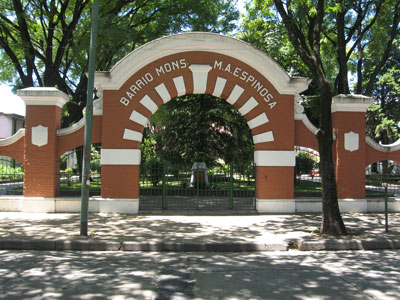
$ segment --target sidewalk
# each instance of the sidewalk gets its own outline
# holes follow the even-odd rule
[[[322,219],[320,214],[265,215],[256,214],[242,215],[145,215],[89,214],[89,237],[79,237],[80,223],[80,214],[59,214],[0,212],[0,250],[12,249],[31,250],[47,250],[148,251],[227,251],[231,252],[248,251],[286,251],[290,249],[303,250],[355,250],[400,249],[400,213],[389,213],[389,232],[385,234],[384,223],[384,214],[342,214],[349,235],[338,239],[317,234]]]

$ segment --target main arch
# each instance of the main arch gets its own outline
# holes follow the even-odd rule
[[[101,155],[102,171],[102,198],[138,199],[139,195],[140,144],[144,127],[153,113],[163,104],[178,96],[189,94],[208,94],[222,98],[238,108],[239,112],[245,117],[252,132],[255,149],[254,157],[257,168],[256,188],[258,208],[263,203],[280,202],[293,198],[293,170],[295,162],[294,148],[295,144],[295,100],[299,93],[307,89],[309,79],[291,77],[276,63],[263,53],[244,42],[229,37],[207,33],[188,33],[170,36],[153,41],[134,51],[117,63],[110,72],[96,72],[95,85],[102,94],[103,108],[102,151]]]

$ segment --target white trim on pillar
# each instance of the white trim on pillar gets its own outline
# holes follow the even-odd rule
[[[258,150],[254,152],[254,159],[256,166],[283,166],[294,167],[295,165],[295,151],[290,151],[262,150]]]
[[[101,149],[101,159],[100,161],[101,165],[140,165],[141,159],[141,151],[138,149]]]
[[[332,102],[331,109],[332,113],[339,112],[366,112],[369,106],[374,103],[374,101],[372,97],[370,97],[362,95],[354,95],[352,94],[348,95],[340,94],[338,95],[337,95],[332,98]]]
[[[26,105],[44,105],[49,106],[53,105],[61,108],[69,100],[69,96],[63,92],[53,87],[31,87],[23,89],[17,91],[17,95],[22,98]]]

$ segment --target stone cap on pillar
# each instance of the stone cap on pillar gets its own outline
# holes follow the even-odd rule
[[[24,101],[26,105],[53,105],[61,107],[69,100],[69,96],[65,93],[53,87],[31,87],[23,89],[17,91],[17,95]]]
[[[345,94],[340,94],[333,97],[331,109],[332,109],[332,113],[340,111],[343,112],[363,112],[365,113],[370,105],[374,103],[374,101],[372,97],[364,96],[365,95]]]

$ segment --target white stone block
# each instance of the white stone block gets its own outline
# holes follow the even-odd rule
[[[294,210],[298,213],[318,213],[322,212],[322,199],[310,199],[306,198],[304,199],[295,199],[296,210]]]
[[[14,198],[16,197],[11,198],[5,197],[0,197],[0,211],[5,212],[18,212],[22,210],[23,202],[23,197],[19,198]]]
[[[365,199],[338,199],[339,207],[340,211],[343,212],[353,213],[354,212],[366,212],[368,211],[367,206],[367,200]]]
[[[164,83],[162,83],[156,87],[155,88],[155,89],[159,95],[162,99],[164,103],[169,102],[167,101],[171,100],[171,96],[170,96],[169,92]]]
[[[81,198],[75,197],[73,198],[56,198],[55,208],[57,213],[79,213],[81,210]],[[98,201],[92,198],[89,199],[89,204],[88,211],[94,213],[98,213],[99,211],[99,206]]]
[[[139,199],[105,199],[101,198],[103,199],[99,199],[99,212],[102,213],[112,213],[133,214],[138,214],[139,206]]]
[[[53,198],[28,197],[27,197],[24,197],[23,201],[22,212],[46,213],[54,213],[55,211],[55,199]]]
[[[221,96],[227,81],[225,78],[217,77],[216,83],[212,95],[216,97],[220,97]]]
[[[293,199],[256,199],[256,210],[260,213],[294,213],[295,211],[295,200]]]
[[[140,165],[141,159],[141,150],[137,149],[107,149],[103,148],[102,150],[101,148],[101,159],[100,161],[101,165]]]

